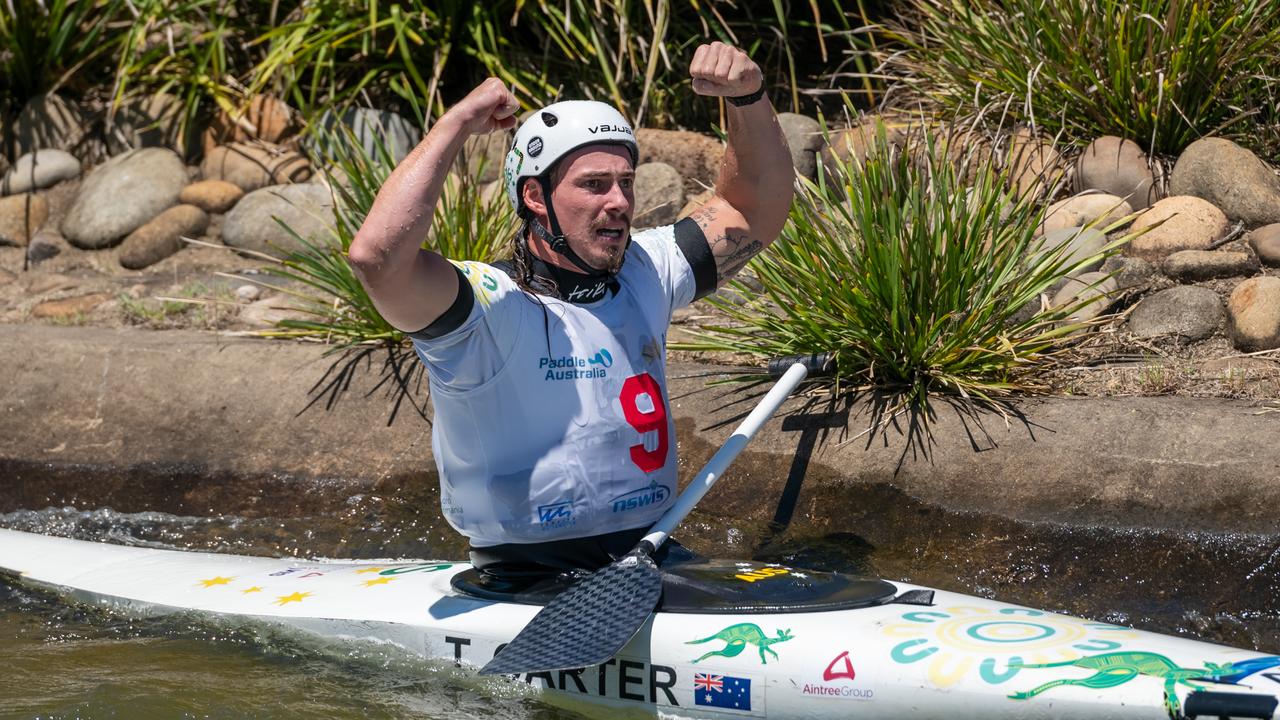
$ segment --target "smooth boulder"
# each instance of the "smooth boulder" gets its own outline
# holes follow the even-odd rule
[[[1177,195],[1193,195],[1207,200],[1222,210],[1228,218],[1244,222],[1247,226],[1258,226],[1280,222],[1280,177],[1252,152],[1224,138],[1208,137],[1193,142],[1184,150],[1175,165],[1170,180],[1170,193]]]
[[[48,204],[44,197],[31,193],[0,198],[0,245],[8,245],[26,247],[32,238],[47,220],[49,211]]]
[[[1233,291],[1228,300],[1228,317],[1233,345],[1238,349],[1245,352],[1265,351],[1280,348],[1280,278],[1269,276],[1249,278],[1240,283]]]
[[[1158,188],[1147,156],[1137,144],[1132,141],[1113,136],[1103,136],[1090,143],[1077,159],[1075,169],[1075,188],[1077,192],[1088,190],[1098,190],[1127,200],[1135,211],[1148,207],[1158,199]]]
[[[343,155],[358,147],[363,156],[380,161],[384,150],[392,164],[398,164],[422,140],[422,132],[415,123],[394,112],[369,108],[350,108],[338,116],[328,109],[322,116],[308,142],[316,156],[330,158]],[[493,167],[494,173],[501,173],[501,159]]]
[[[1118,196],[1102,193],[1093,193],[1074,196],[1050,205],[1039,228],[1039,232],[1043,234],[1064,228],[1090,226],[1101,231],[1131,214],[1133,210],[1129,203]]]
[[[683,179],[675,169],[664,163],[644,163],[636,168],[634,185],[635,207],[635,216],[632,224],[638,228],[656,227],[673,223],[684,203]]]
[[[18,194],[51,187],[65,180],[71,179],[80,175],[82,168],[80,161],[68,152],[55,149],[43,149],[24,154],[4,176],[0,186],[0,195]]]
[[[676,169],[684,180],[685,195],[695,195],[716,182],[724,149],[721,143],[714,138],[691,132],[642,128],[636,131],[636,137],[640,152],[640,163],[655,162],[665,163]]]
[[[188,173],[182,161],[172,150],[162,148],[148,148],[129,152],[111,159],[93,170],[85,179],[74,202],[61,222],[61,234],[73,245],[82,249],[98,249],[110,246],[176,203],[182,188],[188,183]]]
[[[236,184],[221,180],[204,180],[190,184],[183,189],[179,196],[179,202],[196,206],[208,213],[224,213],[231,209],[246,193]]]
[[[225,217],[221,231],[222,240],[226,245],[242,250],[262,253],[276,257],[280,257],[303,250],[304,246],[277,222],[277,218],[302,237],[313,243],[327,243],[333,222],[333,200],[327,186],[317,183],[270,186],[246,194]]]
[[[1049,253],[1053,253],[1059,248],[1065,246],[1062,256],[1062,266],[1065,271],[1076,274],[1090,272],[1099,269],[1105,260],[1102,253],[1108,242],[1105,234],[1094,228],[1070,227],[1052,231],[1046,234],[1033,246],[1032,263],[1036,264]],[[1079,267],[1074,267],[1079,263],[1085,263]]]
[[[1164,260],[1162,268],[1165,275],[1180,282],[1199,282],[1219,278],[1250,276],[1258,270],[1259,264],[1256,258],[1246,252],[1191,250],[1185,250],[1171,254]]]
[[[1249,244],[1257,255],[1261,263],[1269,267],[1275,267],[1280,266],[1280,222],[1259,228],[1249,234]]]
[[[788,145],[792,159],[793,166],[798,174],[811,180],[816,179],[817,155],[825,145],[820,124],[816,119],[796,113],[784,112],[778,114],[778,121]]]
[[[1009,136],[1008,165],[1009,190],[1019,197],[1041,198],[1058,187],[1062,180],[1063,175],[1061,155],[1051,144],[1035,135],[1031,130],[1020,129]]]
[[[174,254],[183,248],[182,237],[196,237],[204,233],[210,221],[207,213],[194,205],[180,204],[168,209],[126,237],[120,247],[119,260],[122,267],[135,270],[150,266]]]
[[[1206,250],[1225,235],[1230,223],[1223,212],[1203,199],[1192,196],[1174,196],[1159,201],[1135,219],[1131,227],[1132,232],[1147,231],[1141,235],[1132,239],[1126,247],[1126,253],[1154,261],[1158,261],[1175,252],[1183,250]]]
[[[1135,306],[1128,319],[1129,330],[1137,337],[1144,338],[1175,336],[1191,341],[1203,340],[1213,335],[1222,323],[1223,315],[1223,306],[1218,294],[1209,289],[1195,286],[1175,286],[1146,296]]]
[[[300,153],[279,146],[262,143],[233,143],[216,147],[207,154],[201,166],[202,177],[206,180],[221,180],[229,182],[248,192],[273,185],[304,182],[310,179],[313,173],[311,165]]]
[[[1073,308],[1071,313],[1063,320],[1061,324],[1087,323],[1102,314],[1113,302],[1118,289],[1115,279],[1102,272],[1086,272],[1077,277],[1068,279],[1055,295],[1051,303],[1054,308]]]
[[[217,146],[233,143],[247,143],[255,140],[271,144],[284,144],[298,129],[293,109],[281,100],[268,95],[256,95],[245,107],[237,107],[231,113],[223,109],[217,113],[202,136],[203,152],[207,155]]]
[[[85,138],[88,128],[88,118],[75,102],[53,93],[34,96],[24,105],[13,128],[17,145],[16,154],[20,156],[38,149],[75,150]]]
[[[182,100],[168,92],[129,99],[117,109],[107,131],[107,148],[112,155],[147,147],[162,147],[171,149],[182,157],[187,157],[188,147],[182,126],[184,108]]]

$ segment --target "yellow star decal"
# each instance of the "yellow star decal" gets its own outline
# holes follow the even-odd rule
[[[310,592],[296,592],[285,596],[279,596],[275,604],[282,606],[291,602],[301,602],[303,599],[312,595]]]
[[[225,577],[218,576],[208,579],[199,580],[197,584],[201,585],[206,588],[209,588],[218,585],[224,585],[228,584],[236,578],[232,577]]]
[[[386,584],[396,579],[391,577],[381,577],[373,579],[366,581],[364,581],[363,586],[370,587],[376,585]]]
[[[369,567],[356,570],[356,574],[363,574],[375,572],[380,572],[386,568],[380,567]]]
[[[249,588],[242,591],[241,590],[242,594],[246,594],[260,592],[262,591],[262,588],[258,586],[254,586]]]

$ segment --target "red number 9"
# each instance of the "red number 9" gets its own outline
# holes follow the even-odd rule
[[[627,378],[624,382],[619,398],[627,423],[642,435],[657,431],[657,448],[647,451],[643,442],[630,447],[632,461],[646,474],[662,467],[666,461],[668,446],[668,433],[667,414],[660,387],[654,378],[647,372]],[[647,397],[646,407],[641,407],[641,397]]]

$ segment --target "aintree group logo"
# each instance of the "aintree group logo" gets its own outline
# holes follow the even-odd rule
[[[845,650],[833,658],[823,670],[822,683],[805,683],[802,688],[802,693],[808,696],[858,700],[870,700],[874,698],[874,690],[868,687],[853,684],[857,676],[852,662],[849,656],[849,651]]]

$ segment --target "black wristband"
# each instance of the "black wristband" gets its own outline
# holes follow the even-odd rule
[[[760,88],[756,91],[750,94],[736,97],[727,97],[728,102],[738,107],[750,105],[760,100],[765,95],[765,85],[762,81]]]

